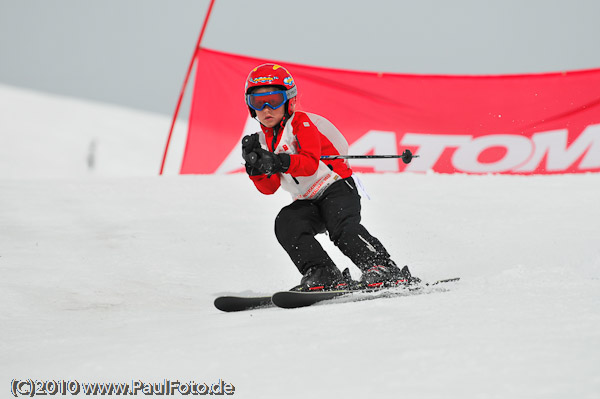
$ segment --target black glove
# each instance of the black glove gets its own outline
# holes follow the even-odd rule
[[[255,176],[262,175],[263,173],[255,167],[248,164],[245,165],[246,171],[246,173],[250,176]]]
[[[287,171],[290,165],[291,160],[290,155],[285,153],[277,154],[267,151],[261,148],[254,150],[257,156],[257,160],[251,164],[262,173],[270,176],[271,175],[277,173],[283,173]]]
[[[241,143],[242,145],[242,156],[247,164],[253,164],[256,160],[256,155],[255,150],[261,148],[258,132],[253,134],[244,136]]]
[[[258,170],[254,165],[257,161],[258,157],[255,151],[261,148],[258,132],[253,134],[244,136],[241,143],[242,145],[242,156],[245,162],[246,162],[245,166],[247,174],[252,176],[264,174]]]

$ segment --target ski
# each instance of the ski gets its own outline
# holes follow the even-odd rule
[[[241,297],[243,296],[219,296],[214,301],[214,306],[218,309],[225,312],[233,312],[256,309],[265,308],[274,306],[271,300],[271,296]]]
[[[349,290],[321,291],[309,292],[287,291],[276,292],[272,297],[272,301],[275,306],[288,309],[310,306],[324,301],[340,299],[340,302],[360,301],[386,297],[385,298],[411,295],[441,291],[445,289],[437,289],[440,284],[458,281],[461,278],[451,278],[449,279],[439,280],[430,284],[429,283],[385,288],[368,288]]]
[[[285,291],[277,292],[271,296],[241,297],[243,296],[224,296],[218,297],[214,300],[214,304],[217,309],[226,312],[235,312],[249,310],[268,308],[275,306],[288,309],[310,306],[320,302],[337,299],[341,302],[360,301],[386,297],[391,297],[404,296],[448,290],[443,288],[437,289],[440,284],[458,281],[461,278],[451,278],[449,279],[439,280],[432,283],[422,283],[414,285],[393,287],[389,288],[366,288],[347,290],[321,291],[308,292],[294,291]]]

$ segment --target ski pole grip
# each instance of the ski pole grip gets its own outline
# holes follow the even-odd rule
[[[245,161],[251,165],[253,165],[258,159],[258,154],[254,151],[258,148],[260,148],[258,133],[253,134],[244,136],[242,139],[242,143],[243,155]]]
[[[247,155],[247,162],[252,165],[255,164],[258,158],[258,155],[254,152],[252,152]]]
[[[252,136],[248,135],[247,135],[243,137],[242,141],[242,145],[245,147],[249,146],[252,142]]]

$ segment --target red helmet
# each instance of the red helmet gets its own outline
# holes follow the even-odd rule
[[[296,100],[297,90],[293,77],[284,67],[276,64],[263,64],[254,68],[249,74],[246,80],[245,89],[245,94],[250,94],[255,88],[265,86],[277,86],[286,91],[288,102],[285,109],[289,115],[293,113]],[[256,117],[256,113],[253,109],[249,107],[249,110],[252,117]]]

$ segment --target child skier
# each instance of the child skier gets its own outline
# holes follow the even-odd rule
[[[291,75],[284,67],[273,64],[264,64],[253,69],[246,80],[245,91],[246,102],[251,116],[260,122],[262,131],[242,138],[242,155],[246,163],[246,171],[258,190],[267,195],[275,193],[280,186],[292,195],[293,202],[281,210],[275,220],[275,232],[277,239],[303,276],[299,285],[292,290],[301,291],[326,290],[345,288],[351,282],[348,272],[343,275],[315,238],[316,234],[328,232],[331,240],[362,272],[360,286],[373,287],[392,286],[412,283],[419,280],[409,274],[408,267],[398,268],[380,241],[369,233],[361,223],[361,213],[360,197],[347,160],[342,159],[320,160],[321,155],[347,154],[348,145],[344,137],[334,125],[322,116],[296,110],[297,87]]]

